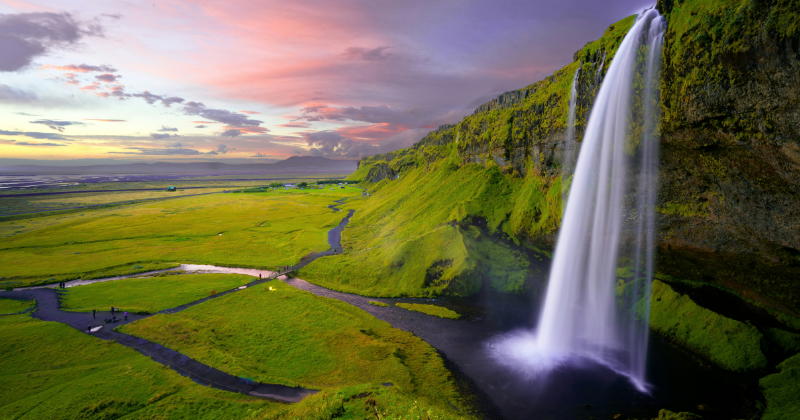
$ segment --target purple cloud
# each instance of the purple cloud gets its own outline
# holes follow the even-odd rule
[[[81,122],[65,121],[45,120],[38,120],[36,121],[31,121],[30,124],[40,124],[45,125],[54,130],[61,132],[63,132],[66,127],[76,125],[87,125]]]
[[[0,135],[15,136],[23,136],[32,138],[37,139],[60,140],[70,140],[58,134],[52,133],[29,132],[11,131],[0,130]]]
[[[120,76],[108,73],[103,73],[105,74],[96,75],[95,78],[97,80],[109,83],[114,82],[119,78],[122,76]]]
[[[16,71],[27,67],[35,57],[41,56],[54,49],[60,49],[76,45],[85,37],[103,37],[103,29],[97,22],[82,22],[68,13],[34,12],[32,13],[6,14],[0,15],[0,52],[0,71]]]
[[[369,49],[358,47],[351,47],[345,50],[345,52],[341,55],[350,60],[373,61],[382,61],[391,57],[393,55],[383,52],[391,47],[386,46],[376,47],[378,48]]]

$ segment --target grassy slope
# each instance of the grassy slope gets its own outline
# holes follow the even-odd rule
[[[446,289],[454,293],[469,294],[479,290],[483,276],[490,280],[490,287],[501,291],[520,292],[530,273],[530,262],[523,254],[500,241],[490,239],[487,235],[509,236],[513,240],[519,237],[545,234],[554,231],[561,215],[560,182],[550,184],[535,176],[522,179],[504,176],[497,167],[484,168],[476,163],[458,167],[448,160],[437,168],[426,172],[424,166],[416,167],[396,181],[382,181],[371,188],[372,196],[358,199],[344,207],[358,209],[342,236],[346,254],[319,259],[301,271],[302,278],[324,286],[355,293],[380,296],[421,295],[426,291],[436,294]],[[484,218],[489,223],[477,224],[477,218]]]
[[[461,406],[453,381],[435,350],[423,341],[409,333],[394,329],[359,309],[337,300],[319,297],[276,281],[247,290],[206,302],[175,314],[154,316],[122,327],[124,332],[149,339],[232,374],[264,382],[328,389],[389,382],[404,393],[410,393],[438,406],[446,407],[445,401]],[[277,290],[269,292],[270,285]]]
[[[35,301],[17,300],[16,299],[0,298],[0,315],[11,314],[19,312],[32,307],[35,305]]]
[[[576,60],[551,76],[525,88],[530,94],[516,106],[471,115],[452,127],[432,132],[414,147],[363,159],[359,168],[349,179],[364,179],[371,166],[379,163],[388,165],[401,175],[397,181],[385,180],[370,186],[372,195],[359,205],[350,225],[343,234],[344,255],[319,259],[301,271],[303,278],[326,287],[371,296],[417,296],[446,292],[461,295],[473,294],[485,284],[494,290],[516,293],[525,291],[527,279],[539,274],[532,264],[531,256],[509,247],[508,243],[524,244],[527,238],[542,238],[554,232],[561,219],[561,179],[534,169],[541,165],[528,156],[526,177],[521,177],[518,171],[498,167],[491,155],[493,148],[502,146],[508,149],[560,133],[566,124],[571,83],[578,64]],[[608,51],[607,65],[634,18],[628,17],[612,25],[601,38],[586,45],[576,56],[585,59],[602,51]],[[487,166],[465,162],[463,156],[473,149],[488,146],[481,158]],[[486,219],[489,224],[477,225],[478,218]]]
[[[101,341],[58,323],[35,320],[26,315],[0,316],[0,352],[3,356],[0,369],[0,417],[19,419],[136,419],[141,418],[178,419],[182,418],[211,419],[244,417],[251,410],[270,409],[279,406],[263,400],[201,386],[154,362],[135,351],[114,343]]]
[[[762,378],[759,382],[763,393],[767,401],[767,407],[763,415],[762,420],[788,420],[800,418],[800,353],[778,364],[779,372]]]
[[[397,303],[394,305],[408,310],[422,313],[443,318],[457,319],[461,316],[459,314],[453,311],[446,308],[433,305],[422,304],[406,303]]]
[[[295,263],[307,253],[328,249],[327,231],[341,221],[342,215],[327,208],[332,201],[344,197],[360,195],[361,190],[349,186],[345,189],[308,191],[287,191],[252,194],[224,194],[183,198],[150,204],[141,204],[83,214],[74,214],[0,223],[0,230],[9,226],[26,226],[20,232],[4,238],[0,246],[0,283],[13,282],[15,287],[69,279],[99,277],[130,271],[135,265],[151,268],[148,264],[186,262],[257,267],[272,267]]]
[[[767,366],[767,360],[761,350],[762,335],[754,326],[730,319],[724,317],[697,305],[687,295],[680,295],[663,282],[655,280],[652,286],[650,324],[651,328],[658,333],[704,357],[723,368],[734,371],[746,371],[764,368]]]
[[[122,311],[153,313],[185,304],[208,296],[214,292],[220,292],[249,283],[253,276],[231,274],[192,274],[188,275],[175,275],[160,277],[134,278],[93,284],[69,288],[61,297],[62,309],[80,312],[90,312],[94,309],[106,310],[112,305]]]

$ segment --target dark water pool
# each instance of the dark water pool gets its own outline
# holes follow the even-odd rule
[[[687,411],[702,415],[704,419],[749,418],[758,411],[757,404],[761,398],[758,388],[758,377],[731,373],[711,366],[652,334],[649,341],[648,378],[651,389],[649,395],[638,391],[627,378],[598,363],[584,360],[563,365],[544,374],[531,376],[522,369],[505,366],[489,355],[487,344],[506,333],[519,329],[531,329],[535,323],[536,305],[530,298],[500,294],[484,294],[468,299],[437,298],[432,301],[420,299],[401,299],[397,301],[438,304],[466,315],[466,320],[454,321],[408,316],[398,322],[403,329],[410,330],[443,352],[483,396],[481,403],[488,414],[509,419],[609,419],[620,413],[626,418],[655,418],[659,410],[665,408],[675,412]]]

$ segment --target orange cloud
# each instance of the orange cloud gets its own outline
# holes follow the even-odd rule
[[[249,114],[260,114],[260,112],[250,111],[239,111],[240,113]]]

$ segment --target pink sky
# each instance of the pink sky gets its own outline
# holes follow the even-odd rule
[[[126,160],[181,159],[280,159],[293,155],[317,155],[350,159],[412,145],[436,125],[454,123],[500,93],[533,83],[571,61],[573,52],[600,35],[608,25],[647,6],[648,2],[628,0],[605,4],[586,0],[558,1],[233,1],[40,1],[0,0],[0,49],[13,52],[0,56],[0,148],[1,157],[39,159],[112,158]]]

